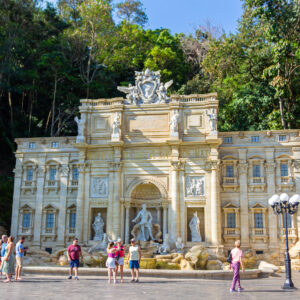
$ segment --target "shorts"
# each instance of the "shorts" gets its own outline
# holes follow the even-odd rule
[[[73,260],[69,261],[69,264],[70,268],[78,268],[79,266],[79,259],[75,260]]]
[[[16,256],[16,266],[21,268],[22,266],[23,268],[23,257],[20,257]]]
[[[124,257],[120,257],[117,261],[116,259],[116,263],[119,265],[122,265],[123,267],[124,263]]]
[[[136,260],[130,260],[129,263],[129,268],[132,269],[139,269],[139,262]]]

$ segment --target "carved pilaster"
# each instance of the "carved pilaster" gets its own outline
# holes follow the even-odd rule
[[[245,174],[247,174],[248,170],[248,163],[239,163],[238,166],[239,173],[240,175]]]
[[[69,165],[62,165],[59,170],[60,170],[61,176],[64,177],[68,177],[69,171],[70,170],[68,166]]]

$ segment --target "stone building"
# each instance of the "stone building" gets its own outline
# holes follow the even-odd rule
[[[236,239],[241,239],[243,247],[259,251],[266,251],[283,249],[285,238],[283,231],[283,220],[275,215],[268,205],[268,198],[276,193],[286,192],[291,195],[300,192],[300,130],[230,132],[217,132],[218,99],[216,94],[177,96],[167,97],[167,89],[173,82],[161,83],[159,72],[136,72],[136,86],[118,88],[127,94],[126,98],[82,100],[80,108],[81,118],[76,120],[78,127],[78,137],[30,138],[16,139],[17,146],[11,234],[26,236],[33,247],[52,248],[64,246],[76,235],[87,246],[93,238],[92,223],[99,211],[105,223],[104,230],[113,240],[120,236],[128,244],[133,226],[133,219],[144,202],[151,213],[155,223],[159,224],[163,233],[175,238],[180,236],[187,246],[192,246],[189,223],[196,210],[200,221],[200,230],[203,244],[219,251],[230,249]],[[289,238],[291,243],[297,242],[300,235],[300,214],[288,218]]]

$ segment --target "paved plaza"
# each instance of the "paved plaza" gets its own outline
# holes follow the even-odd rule
[[[81,277],[79,282],[74,280],[70,281],[61,276],[48,276],[28,275],[24,277],[24,281],[8,284],[0,283],[1,289],[1,299],[11,299],[15,300],[20,299],[26,300],[33,299],[70,299],[74,300],[79,299],[154,299],[206,299],[261,299],[268,300],[300,299],[300,274],[296,271],[293,275],[294,284],[299,287],[298,290],[289,291],[280,289],[284,281],[284,276],[247,280],[242,281],[242,286],[246,289],[243,292],[230,294],[229,290],[230,286],[230,280],[211,280],[189,279],[141,278],[141,283],[129,283],[129,277],[124,284],[108,284],[106,277],[95,277],[87,276]]]

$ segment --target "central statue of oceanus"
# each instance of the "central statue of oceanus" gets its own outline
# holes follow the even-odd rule
[[[146,68],[146,71],[140,72],[135,71],[135,86],[130,85],[127,87],[123,87],[121,86],[117,87],[118,90],[126,94],[127,104],[140,104],[161,103],[166,103],[171,99],[167,95],[167,90],[173,83],[173,79],[165,83],[160,82],[160,71],[153,72]]]

